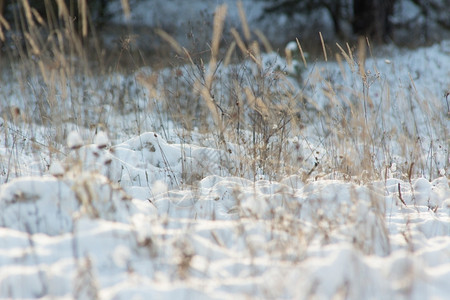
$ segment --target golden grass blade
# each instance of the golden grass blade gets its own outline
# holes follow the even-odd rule
[[[269,115],[269,110],[267,106],[262,100],[260,97],[255,97],[253,93],[250,88],[246,87],[245,89],[245,93],[247,97],[248,102],[251,108],[256,111],[262,116],[266,119]]]
[[[366,41],[369,53],[371,58],[373,58],[372,48],[368,37],[366,37],[365,41]],[[374,64],[374,70],[376,73],[380,73],[379,72],[377,68],[377,66],[378,65]]]
[[[213,117],[215,123],[218,127],[221,137],[223,134],[223,126],[218,109],[219,109],[215,102],[211,91],[215,72],[216,71],[219,51],[220,42],[223,30],[227,9],[227,5],[221,5],[216,9],[214,18],[212,39],[211,48],[211,57],[209,63],[209,68],[208,73],[206,77],[205,83],[203,84],[197,80],[194,84],[194,88],[199,91]]]
[[[324,58],[327,63],[327,55],[325,46],[322,34],[323,33],[319,32],[320,39],[322,47]]]
[[[219,49],[221,36],[222,36],[223,28],[227,10],[227,5],[221,5],[216,9],[213,26],[213,31],[211,49],[211,56],[209,64],[209,71],[207,75],[205,84],[208,89],[211,89],[214,75],[215,71],[217,67],[216,65],[218,60]]]
[[[251,37],[250,31],[246,17],[243,7],[242,1],[238,1],[237,3],[239,15],[242,25],[243,33],[244,31],[244,36],[247,41],[249,41]]]
[[[2,25],[6,30],[10,30],[11,28],[9,24],[5,18],[4,19],[3,15],[0,14],[0,26],[1,24],[0,28]]]
[[[32,54],[37,55],[39,55],[41,52],[37,44],[31,35],[27,32],[24,33],[26,39],[30,45],[31,46]]]
[[[162,29],[155,29],[155,33],[158,35],[170,45],[177,53],[177,54],[181,55],[184,53],[183,49],[175,39]]]
[[[129,20],[131,15],[131,12],[129,2],[128,0],[121,0],[121,3],[124,14],[126,19]]]
[[[35,26],[35,24],[32,15],[31,8],[29,4],[28,0],[23,0],[21,1],[24,9],[25,17],[27,21],[30,26],[31,27]]]
[[[211,46],[212,58],[217,58],[217,57],[219,50],[220,41],[223,30],[224,23],[227,11],[227,6],[225,5],[221,5],[216,9],[215,14],[213,28],[212,44]]]
[[[257,37],[259,38],[262,43],[264,47],[266,52],[270,53],[274,51],[273,50],[272,46],[271,46],[269,41],[264,34],[260,30],[256,29],[254,32]]]
[[[88,30],[87,13],[87,5],[86,0],[79,0],[79,5],[81,18],[82,34],[83,37],[87,37]]]
[[[288,67],[292,67],[292,52],[290,48],[286,47],[285,50],[285,55],[286,63]]]
[[[348,50],[348,54],[352,61],[354,61],[353,53],[349,44],[347,42],[346,45]]]
[[[304,53],[302,49],[301,45],[298,39],[299,38],[296,38],[296,42],[302,58],[302,60],[304,64],[305,68],[307,68],[307,63],[305,58]]]
[[[69,18],[69,12],[65,3],[64,4],[64,0],[56,0],[57,2],[58,12],[58,16],[61,18],[65,18],[63,19]]]
[[[352,63],[352,61],[348,55],[345,51],[340,45],[339,43],[336,43],[337,46],[340,50],[345,59],[350,66]]]
[[[257,63],[260,68],[262,64],[261,52],[260,51],[259,44],[255,41],[253,41],[250,45],[250,57],[253,59],[255,63]]]
[[[0,14],[0,40],[4,41],[5,39],[5,37],[3,31],[3,26],[7,31],[10,30],[10,26],[9,24],[3,16],[3,15]]]
[[[44,82],[49,83],[47,74],[46,69],[42,60],[39,60],[38,62],[38,66],[44,80]]]
[[[182,47],[183,51],[191,64],[191,65],[195,65],[195,64],[189,52],[186,48],[183,47],[183,49]]]
[[[46,27],[47,25],[45,21],[41,16],[38,11],[34,8],[32,8],[32,13],[34,17],[41,26]]]
[[[336,60],[337,62],[344,80],[348,79],[347,78],[346,72],[343,64],[342,57],[339,53],[337,53],[335,54]]]
[[[362,38],[360,38],[358,42],[358,63],[360,76],[363,78],[365,78],[366,74],[365,75],[365,70],[366,52],[366,47],[365,40]]]
[[[370,52],[371,57],[373,57],[373,54],[371,50],[372,49],[369,38],[367,36],[365,39],[369,50]]]
[[[218,126],[220,131],[222,131],[222,125],[218,111],[218,110],[214,102],[208,89],[204,86],[198,81],[197,80],[194,84],[194,90],[195,90],[201,95],[204,100],[206,104],[208,109],[213,117],[214,123]]]
[[[224,64],[225,67],[229,65],[231,60],[231,57],[236,48],[236,42],[234,41],[233,40],[229,47],[225,55]]]
[[[344,57],[347,62],[347,63],[350,67],[353,73],[354,71],[354,62],[351,56],[348,55],[345,51],[339,44],[340,43],[336,43],[337,47],[340,49],[341,53]]]
[[[233,27],[230,31],[234,38],[239,48],[244,55],[247,55],[248,50],[236,29],[234,28]]]

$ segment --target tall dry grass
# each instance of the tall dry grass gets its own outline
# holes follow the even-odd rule
[[[223,150],[224,160],[230,162],[229,171],[232,175],[254,178],[279,179],[287,175],[300,173],[305,179],[332,178],[365,182],[395,176],[410,180],[411,176],[425,176],[430,179],[441,176],[443,171],[448,169],[448,159],[436,159],[436,153],[447,146],[448,130],[445,125],[448,120],[439,108],[443,105],[438,98],[425,98],[415,90],[413,78],[401,88],[387,81],[378,70],[370,41],[362,38],[356,45],[336,45],[334,54],[319,33],[325,63],[314,62],[314,66],[306,78],[295,77],[285,69],[280,69],[277,61],[280,57],[263,54],[273,51],[266,38],[258,31],[250,30],[241,8],[241,29],[231,28],[232,41],[219,51],[219,46],[223,41],[223,29],[226,7],[218,7],[215,15],[209,60],[193,60],[190,52],[167,34],[160,30],[159,35],[173,47],[181,61],[174,74],[164,77],[162,86],[153,74],[149,77],[141,76],[139,81],[155,95],[157,90],[168,91],[158,98],[173,119],[177,120],[188,132],[194,128],[213,136],[216,147]],[[332,73],[325,64],[331,59],[340,65],[341,73]],[[297,40],[300,55],[297,64],[307,66],[301,43]],[[326,96],[328,103],[323,106],[317,104],[314,94]],[[285,57],[288,65],[293,60],[288,50]],[[348,85],[343,85],[338,76],[344,78]],[[372,91],[377,91],[379,97],[375,100]],[[445,155],[445,151],[441,151],[439,155]]]
[[[75,24],[69,8],[60,0],[53,9],[49,0],[45,18],[24,0],[16,11],[14,27],[1,18],[2,38],[9,38],[8,49],[4,53],[8,58],[1,61],[3,73],[10,89],[2,95],[1,113],[6,125],[4,144],[8,148],[20,147],[21,141],[28,139],[33,153],[43,152],[63,157],[66,135],[73,129],[80,130],[87,141],[99,130],[108,130],[112,139],[136,135],[146,131],[158,131],[169,141],[174,127],[182,143],[194,142],[192,136],[204,134],[203,145],[221,150],[218,160],[223,167],[222,175],[242,176],[255,180],[261,178],[277,180],[292,174],[300,174],[304,179],[333,178],[365,182],[393,176],[408,178],[421,175],[431,179],[441,175],[442,171],[448,169],[448,160],[437,159],[448,140],[447,118],[435,108],[441,106],[438,99],[426,99],[416,91],[412,77],[406,87],[392,94],[390,85],[377,70],[368,40],[362,40],[356,45],[336,45],[334,54],[319,33],[324,62],[308,62],[303,52],[302,41],[297,39],[299,54],[293,58],[291,51],[275,54],[268,40],[260,31],[251,29],[240,5],[241,27],[228,30],[225,26],[227,9],[224,5],[217,9],[213,22],[211,42],[205,41],[202,50],[197,40],[193,51],[183,46],[161,29],[156,33],[171,46],[175,54],[169,68],[158,71],[145,69],[135,72],[140,66],[136,61],[130,71],[121,74],[117,67],[121,59],[129,54],[131,38],[125,36],[115,62],[106,61],[104,49],[98,39],[84,0],[80,2],[79,23]],[[332,59],[341,66],[341,73],[332,72],[325,66]],[[12,150],[3,160],[4,170],[11,170],[11,158],[15,156]],[[186,168],[185,174],[196,172],[201,178],[214,171],[204,170],[199,171]],[[293,74],[289,69],[293,64],[310,72]],[[327,104],[318,103],[319,94],[327,96]],[[123,0],[124,13],[130,15],[128,2]],[[379,97],[373,100],[372,90],[377,90]],[[8,101],[8,94],[16,97],[15,101]],[[42,173],[49,167],[47,161],[42,167]],[[346,79],[344,86],[337,76]],[[15,133],[12,140],[6,131]]]
[[[86,0],[71,2],[60,0],[56,1],[44,0],[45,15],[41,15],[29,0],[22,0],[11,6],[8,12],[12,15],[10,24],[2,14],[0,21],[1,52],[0,57],[2,89],[0,105],[0,115],[3,121],[2,143],[7,152],[2,158],[3,171],[9,174],[15,164],[23,164],[13,150],[18,148],[20,152],[26,150],[38,157],[64,157],[66,139],[69,132],[75,130],[82,132],[84,138],[91,141],[97,130],[107,130],[116,124],[110,116],[112,111],[123,114],[138,110],[131,100],[135,93],[132,79],[123,80],[118,73],[120,59],[111,62],[97,34]],[[51,161],[45,160],[38,168],[42,174],[47,171]],[[124,56],[130,48],[125,37],[120,49]],[[125,14],[129,14],[128,1],[121,1]]]
[[[81,27],[76,29],[64,1],[56,1],[58,14],[49,13],[45,21],[25,0],[17,14],[15,28],[21,28],[22,35],[2,19],[3,36],[11,39],[10,50],[4,51],[9,60],[2,59],[2,82],[12,90],[1,90],[1,145],[5,150],[0,157],[2,183],[21,175],[24,165],[21,153],[32,153],[40,163],[38,172],[46,174],[53,160],[64,160],[71,149],[64,147],[68,133],[75,128],[88,143],[98,130],[107,130],[113,143],[126,136],[135,136],[145,131],[155,131],[170,141],[175,131],[181,144],[196,143],[216,149],[199,164],[185,163],[182,173],[182,184],[177,181],[176,187],[192,186],[195,202],[199,199],[195,193],[195,184],[209,174],[240,176],[256,181],[260,179],[278,180],[295,174],[269,194],[251,193],[237,185],[229,194],[236,205],[228,213],[237,214],[236,227],[230,243],[242,244],[245,256],[253,259],[262,248],[273,258],[292,267],[306,259],[309,245],[318,237],[321,244],[332,242],[334,232],[345,235],[355,248],[366,254],[390,254],[390,245],[384,217],[384,199],[356,185],[351,185],[343,192],[340,185],[325,187],[312,181],[323,179],[336,179],[364,183],[395,177],[410,181],[416,176],[439,177],[442,169],[448,169],[448,118],[439,108],[439,99],[422,97],[414,88],[414,80],[405,88],[392,93],[390,84],[367,62],[372,54],[368,40],[360,40],[358,45],[337,45],[333,54],[320,34],[324,61],[335,60],[340,66],[340,73],[332,72],[324,62],[307,62],[301,40],[296,40],[300,56],[285,52],[286,66],[281,54],[274,54],[269,42],[260,31],[251,29],[240,6],[241,27],[229,30],[233,40],[228,44],[224,43],[226,6],[217,8],[213,24],[212,40],[204,43],[207,55],[198,56],[161,30],[157,33],[170,44],[176,55],[169,68],[158,71],[146,69],[122,74],[118,73],[117,61],[129,51],[129,40],[125,39],[116,63],[106,64],[100,44],[96,39],[87,10],[81,9]],[[156,267],[177,263],[177,276],[183,279],[189,278],[195,250],[190,244],[190,224],[181,237],[168,238],[163,234],[149,230],[149,235],[138,239],[139,228],[133,228],[135,251],[141,258],[156,262]],[[92,262],[87,256],[78,260],[73,296],[97,298],[99,291]],[[80,205],[84,205],[93,218],[101,217],[95,203],[101,197],[88,191],[95,190],[95,176],[82,176],[72,184]],[[240,202],[251,197],[271,208],[269,216],[258,214],[251,206],[243,207]],[[148,227],[166,229],[172,225],[166,217],[158,217]],[[255,225],[261,225],[262,235],[268,237],[262,245],[252,240]],[[72,162],[71,177],[76,179],[82,168],[79,155]],[[298,199],[294,191],[305,184],[312,194],[304,199]],[[294,75],[289,69],[295,62],[311,71]],[[221,240],[219,230],[210,232],[219,247],[228,246]],[[435,154],[447,146],[446,164]],[[122,192],[115,182],[105,180],[104,184]],[[320,104],[316,98],[323,94],[329,100]],[[76,226],[73,235],[74,249],[77,241]],[[372,98],[374,88],[378,91],[378,99]],[[211,163],[217,163],[222,169],[213,168]],[[267,295],[278,295],[268,288]],[[170,169],[170,161],[165,161],[165,168]],[[337,77],[346,78],[345,85]],[[304,216],[311,218],[305,223]]]

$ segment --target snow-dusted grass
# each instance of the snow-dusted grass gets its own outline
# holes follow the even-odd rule
[[[338,45],[333,61],[309,62],[291,46],[285,57],[265,51],[244,23],[242,36],[236,31],[231,33],[235,39],[222,57],[219,53],[220,24],[223,11],[218,11],[210,58],[203,60],[171,41],[183,61],[167,69],[141,68],[127,75],[103,67],[93,69],[83,50],[76,48],[77,36],[64,36],[77,51],[75,56],[67,55],[58,44],[39,44],[39,32],[31,32],[38,46],[2,73],[0,135],[0,298],[75,298],[128,299],[137,297],[153,299],[306,298],[372,298],[445,299],[450,292],[450,215],[448,106],[445,96],[449,88],[449,41],[411,52],[387,47],[380,59],[365,42],[355,48]],[[56,63],[48,63],[48,52]]]

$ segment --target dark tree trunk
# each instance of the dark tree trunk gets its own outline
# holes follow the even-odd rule
[[[392,25],[389,18],[392,17],[395,0],[353,0],[353,14],[354,16],[352,26],[355,34],[369,37],[378,42],[387,42],[392,36]]]
[[[345,38],[344,33],[342,30],[341,24],[342,18],[342,5],[341,0],[335,0],[337,1],[326,2],[325,0],[323,4],[325,7],[329,12],[332,19],[334,28],[334,32],[336,33],[339,38],[343,39]]]

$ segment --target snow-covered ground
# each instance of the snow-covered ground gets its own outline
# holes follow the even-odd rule
[[[339,296],[353,299],[372,298],[445,299],[449,294],[450,259],[448,250],[450,246],[449,230],[450,194],[447,179],[441,178],[430,182],[424,179],[413,180],[412,184],[393,179],[367,186],[335,181],[319,181],[305,184],[294,176],[279,182],[259,181],[255,183],[241,178],[211,176],[202,180],[196,190],[171,191],[164,194],[164,184],[155,184],[153,188],[163,193],[151,198],[151,203],[143,199],[131,199],[119,188],[113,189],[104,178],[95,174],[84,174],[74,180],[47,177],[28,177],[15,180],[1,188],[1,296],[8,298],[65,297],[115,299],[184,299],[275,298],[308,298],[314,295],[324,299]],[[397,197],[400,184],[406,205],[402,205]],[[431,202],[434,209],[428,207]]]
[[[74,132],[68,135],[62,162],[27,146],[27,137],[19,134],[28,130],[2,120],[2,143],[15,143],[2,149],[2,183],[0,190],[0,298],[56,298],[151,299],[306,298],[315,296],[321,298],[446,299],[450,293],[450,205],[448,140],[442,141],[434,154],[434,162],[442,175],[427,179],[427,173],[409,179],[401,175],[394,162],[384,178],[362,184],[356,180],[333,180],[326,176],[304,180],[300,172],[277,181],[228,176],[221,168],[221,152],[202,143],[168,143],[159,132],[145,132],[120,142],[109,141],[105,133],[99,131],[86,146],[84,139]],[[444,93],[448,87],[449,70],[448,41],[429,48],[403,52],[393,50],[393,56],[367,61],[368,66],[378,64],[378,73],[395,93],[401,93],[401,87],[414,73],[417,93],[438,99],[435,109],[443,115],[444,124],[448,125]],[[448,126],[441,127],[445,134],[433,132],[425,114],[416,111],[416,129],[426,138],[448,136]],[[193,185],[183,185],[183,169],[189,164],[198,170],[207,161],[209,172]],[[330,62],[309,66],[304,75],[320,70],[332,77],[340,71],[338,64]],[[310,95],[316,99],[319,107],[326,108],[328,99],[311,83]],[[348,84],[344,78],[335,78],[336,86]]]
[[[156,71],[149,68],[141,69],[130,75],[114,74],[107,76],[79,79],[82,92],[68,85],[68,91],[56,90],[58,103],[41,103],[39,97],[52,89],[39,88],[43,79],[26,76],[26,87],[11,80],[10,74],[2,73],[0,132],[0,298],[105,299],[310,299],[348,298],[353,299],[447,299],[450,294],[450,209],[449,109],[446,96],[450,89],[450,41],[443,41],[435,45],[411,51],[387,47],[366,60],[363,81],[360,68],[342,54],[342,62],[309,62],[305,69],[300,58],[293,58],[300,72],[274,53],[262,56],[269,74],[284,74],[295,95],[301,92],[306,103],[299,115],[304,125],[300,131],[286,137],[285,155],[279,163],[291,166],[289,174],[273,174],[269,168],[238,170],[248,154],[240,143],[230,141],[225,152],[214,137],[195,128],[189,130],[165,118],[168,114],[154,97],[181,97],[163,90],[167,78],[176,74],[192,78],[189,67]],[[351,137],[345,123],[334,112],[348,114],[348,127],[361,126],[379,145],[362,140],[364,135]],[[358,99],[366,99],[368,108],[364,127],[355,115]],[[36,116],[50,115],[59,108],[58,120],[37,120]],[[364,164],[365,155],[363,143],[370,144],[370,164]],[[231,65],[217,72],[217,77],[226,76]],[[151,90],[144,84],[157,73]],[[356,166],[370,166],[370,176]],[[242,70],[251,69],[255,64],[248,63]],[[243,128],[241,140],[244,144],[246,132]],[[192,92],[188,83],[185,96]],[[345,164],[353,171],[343,172]],[[118,99],[124,100],[119,110]]]

